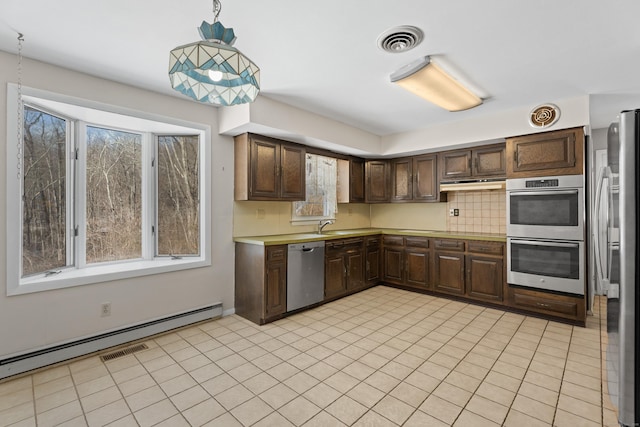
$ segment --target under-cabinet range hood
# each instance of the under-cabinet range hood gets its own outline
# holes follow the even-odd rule
[[[467,191],[496,190],[504,190],[506,187],[506,182],[503,178],[498,180],[476,180],[462,181],[443,183],[440,184],[440,192]]]

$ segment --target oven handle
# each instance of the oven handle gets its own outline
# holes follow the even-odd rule
[[[578,190],[564,190],[560,191],[554,190],[550,190],[548,191],[511,191],[509,192],[511,196],[515,195],[538,196],[561,195],[571,195],[578,194]]]
[[[580,247],[579,243],[563,243],[557,242],[543,241],[521,240],[511,239],[510,243],[515,243],[524,245],[537,246],[548,246],[552,247],[571,248],[578,248]]]

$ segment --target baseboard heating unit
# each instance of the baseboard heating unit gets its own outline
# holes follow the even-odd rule
[[[198,322],[218,317],[223,314],[222,304],[218,303],[213,305],[182,313],[135,325],[93,336],[65,343],[10,357],[0,360],[0,379],[4,378],[56,363],[92,353],[164,332]]]

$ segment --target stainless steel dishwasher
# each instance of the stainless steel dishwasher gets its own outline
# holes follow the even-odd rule
[[[287,311],[291,311],[311,305],[322,301],[324,297],[324,257],[325,241],[317,241],[304,243],[288,245],[287,274]]]

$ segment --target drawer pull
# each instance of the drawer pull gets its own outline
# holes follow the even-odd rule
[[[550,304],[543,303],[539,302],[537,302],[536,305],[541,307],[546,308],[550,307]]]

